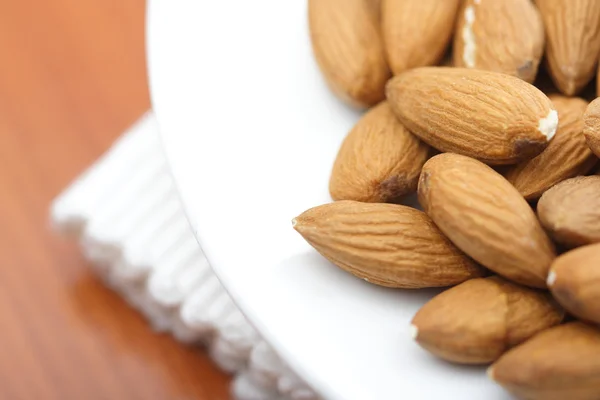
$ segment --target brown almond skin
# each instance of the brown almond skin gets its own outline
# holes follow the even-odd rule
[[[537,211],[541,224],[555,241],[569,248],[600,242],[600,176],[575,177],[574,178],[563,181],[547,191],[538,202]]]
[[[394,74],[398,74],[410,69],[418,67],[434,65],[440,62],[444,56],[452,35],[456,15],[460,4],[460,0],[382,0],[382,30],[388,62]]]
[[[365,114],[348,135],[342,144],[333,167],[329,185],[330,194],[334,200],[353,200],[365,202],[395,202],[408,193],[416,191],[420,171],[428,156],[429,147],[406,129],[397,119],[386,102],[383,102]]]
[[[558,257],[552,265],[548,279],[548,285],[552,293],[559,303],[564,306],[567,311],[581,319],[600,324],[600,280],[600,244],[592,244],[568,252]]]
[[[564,312],[551,297],[548,293],[518,285],[499,277],[489,277],[470,280],[448,290],[435,297],[423,306],[414,317],[412,323],[418,344],[436,356],[451,362],[463,364],[487,364],[494,361],[510,348],[523,342],[539,332],[560,323],[564,316]]]
[[[417,288],[451,286],[469,279],[485,275],[486,271],[475,263],[453,245],[423,212],[406,206],[392,204],[372,203],[363,203],[352,201],[339,201],[309,209],[293,220],[293,227],[302,235],[304,239],[326,258],[342,269],[371,283],[387,287],[412,289]]]
[[[566,324],[557,326],[542,332],[523,344],[505,353],[488,371],[488,376],[520,399],[535,400],[598,400],[600,393],[600,330],[581,322],[571,322]]]
[[[579,98],[569,98],[562,96],[549,96],[558,112],[559,122],[557,132],[545,150],[538,156],[530,160],[524,161],[510,168],[505,174],[506,179],[514,185],[527,200],[536,200],[548,189],[563,180],[588,173],[599,160],[590,150],[583,134],[583,115],[587,107],[587,102]]]
[[[440,67],[424,67],[411,70],[392,78],[387,85],[387,98],[394,112],[404,126],[431,146],[443,152],[452,152],[469,156],[490,164],[513,164],[536,156],[546,148],[549,138],[539,130],[540,121],[555,112],[551,101],[535,87],[515,77],[499,73],[473,69]]]
[[[554,247],[539,223],[537,217],[520,193],[501,175],[485,164],[468,157],[450,153],[435,156],[426,162],[421,173],[418,189],[418,198],[425,211],[448,238],[459,248],[479,263],[497,273],[515,282],[544,289],[549,268],[555,257]]]
[[[596,97],[600,97],[600,80],[597,80],[596,83]],[[600,75],[600,63],[598,66],[597,72],[596,76]]]
[[[380,30],[380,8],[376,0],[309,0],[309,25],[313,51],[317,62],[329,85],[338,96],[347,102],[358,107],[369,107],[382,101],[385,96],[385,85],[391,74],[386,62]]]
[[[588,146],[597,157],[600,157],[600,97],[591,102],[588,106],[583,116],[584,126],[583,132]]]
[[[544,29],[541,17],[535,5],[529,0],[514,0],[486,1],[466,0],[460,12],[454,37],[453,53],[455,66],[481,69],[509,74],[531,83],[535,80],[544,48]],[[473,38],[475,47],[471,47],[469,42]],[[468,17],[474,17],[472,24]]]
[[[552,77],[556,85],[563,94],[570,96],[577,94],[589,83],[594,76],[600,50],[600,3],[596,0],[535,0],[541,14],[546,30],[546,59]]]

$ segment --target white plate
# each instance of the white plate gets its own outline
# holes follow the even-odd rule
[[[306,0],[239,0],[219,1],[197,0],[150,0],[148,27],[149,68],[153,104],[161,126],[165,147],[190,221],[213,268],[242,311],[295,371],[325,398],[346,400],[387,399],[508,399],[502,390],[486,378],[483,368],[460,368],[441,362],[420,349],[409,337],[409,322],[415,312],[434,292],[390,290],[374,287],[339,270],[314,252],[291,227],[291,219],[309,207],[330,201],[327,189],[329,173],[340,142],[360,115],[339,102],[325,87],[312,58],[306,21]]]

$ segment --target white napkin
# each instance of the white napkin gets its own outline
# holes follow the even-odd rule
[[[117,141],[110,150],[71,184],[52,204],[51,219],[57,229],[78,239],[84,254],[92,263],[97,274],[135,308],[145,315],[157,331],[168,331],[181,342],[206,344],[213,359],[220,368],[236,375],[232,385],[232,395],[239,400],[266,400],[277,399],[310,400],[318,398],[283,362],[247,321],[231,300],[212,271],[193,235],[184,214],[160,145],[158,125],[153,114],[149,111]]]

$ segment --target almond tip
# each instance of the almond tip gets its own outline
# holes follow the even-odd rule
[[[556,132],[558,125],[558,114],[556,110],[551,109],[547,116],[539,120],[538,130],[547,138],[547,141],[550,141],[554,136]]]
[[[547,285],[548,287],[552,287],[555,283],[557,278],[556,272],[553,270],[551,270],[547,278]]]
[[[295,219],[292,219],[291,224],[292,222],[292,227],[295,228],[297,224],[298,223],[297,218],[293,218]]]
[[[419,330],[417,326],[413,324],[411,324],[409,329],[411,338],[414,340],[417,340],[419,332]]]
[[[490,366],[487,370],[487,376],[493,381],[495,381],[494,366]]]

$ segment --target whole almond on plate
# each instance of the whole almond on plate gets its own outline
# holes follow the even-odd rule
[[[558,257],[552,265],[548,278],[548,286],[556,299],[568,311],[579,318],[600,324],[600,280],[600,244],[597,243],[579,248],[568,252]]]
[[[452,35],[455,19],[461,0],[382,0],[382,29],[387,57],[390,66],[395,75],[412,68],[437,64],[443,57],[447,48]]]
[[[352,201],[340,201],[309,209],[293,220],[293,226],[319,253],[342,269],[375,284],[388,287],[405,288],[442,287],[457,284],[472,278],[484,275],[485,271],[455,247],[423,212],[406,206],[392,204],[372,203],[363,203]]]
[[[415,191],[421,169],[428,156],[429,147],[406,129],[397,119],[391,110],[387,102],[383,102],[366,113],[344,140],[338,154],[333,168],[329,186],[331,195],[334,200],[353,200],[367,202],[394,202],[407,193]]]
[[[455,66],[482,69],[510,74],[531,83],[535,80],[539,63],[543,53],[544,45],[544,29],[541,17],[535,5],[529,0],[466,0],[460,13],[455,33],[453,49]]]
[[[568,247],[573,247],[600,242],[600,176],[589,176],[585,177],[578,177],[566,180],[549,189],[541,198],[538,203],[537,210],[539,218],[543,226],[556,242]]]
[[[473,157],[490,164],[509,164],[534,157],[543,151],[554,135],[558,124],[557,112],[549,99],[535,87],[515,77],[500,73],[464,68],[424,67],[411,70],[395,77],[387,85],[387,95],[390,105],[404,126],[424,141],[440,151],[457,153]]]
[[[600,50],[600,2],[596,0],[535,0],[539,9],[546,29],[546,57],[550,72],[555,83],[562,93],[570,96],[578,93],[589,83],[594,76]]]
[[[569,178],[587,173],[597,163],[598,159],[590,150],[583,134],[583,115],[587,106],[587,102],[579,98],[571,98],[560,96],[549,96],[558,112],[559,120],[558,128],[554,138],[540,155],[530,160],[524,161],[512,167],[505,173],[505,177],[516,187],[527,200],[534,200],[540,197],[544,192],[557,183]]]
[[[560,323],[565,314],[548,293],[511,283],[499,277],[490,277],[469,280],[438,295],[423,306],[415,316],[412,322],[412,330],[416,340],[421,346],[435,355],[448,361],[466,364],[484,364],[493,362],[510,348],[523,342],[539,332]]]
[[[499,274],[518,283],[540,288],[545,287],[546,279],[550,265],[555,257],[555,251],[551,242],[540,225],[536,216],[521,194],[501,175],[488,166],[471,158],[455,154],[445,153],[436,156],[427,161],[423,167],[418,187],[419,200],[425,211],[448,238],[458,247],[481,264]]]
[[[596,97],[600,97],[600,80],[597,79],[596,82]],[[600,63],[599,63],[596,74],[597,76],[600,75]]]
[[[309,22],[313,51],[321,70],[333,91],[342,98],[352,104],[365,107],[376,104],[384,99],[384,88],[390,74],[385,57],[380,31],[378,0],[309,0]]]
[[[600,98],[597,98],[589,104],[584,114],[583,121],[584,119],[584,128],[583,130],[586,141],[591,150],[596,156],[600,157]]]
[[[488,371],[488,375],[494,380],[519,398],[531,400],[598,400],[600,395],[600,329],[579,322],[572,322],[567,324],[556,326],[537,335],[528,341],[504,354]]]

